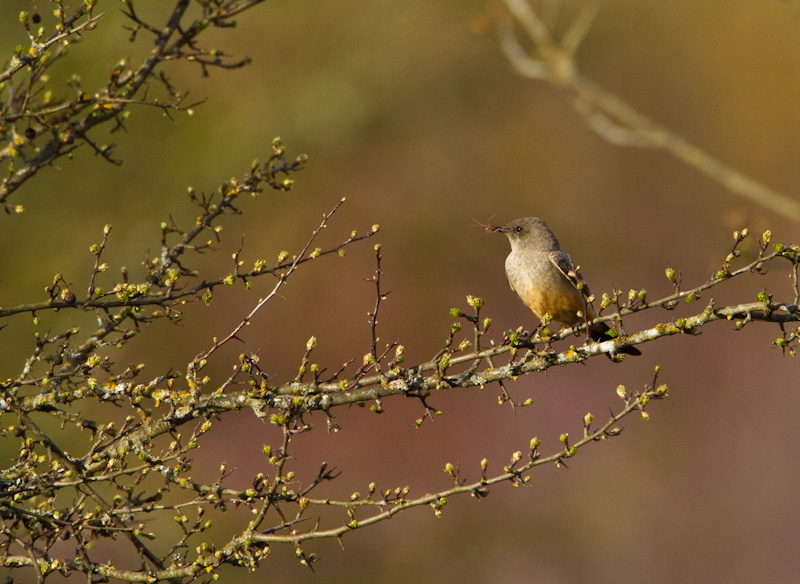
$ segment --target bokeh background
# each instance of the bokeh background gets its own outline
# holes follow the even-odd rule
[[[88,249],[111,223],[108,287],[124,264],[135,278],[145,257],[159,252],[159,224],[170,217],[187,228],[197,213],[185,197],[186,186],[210,193],[225,179],[244,174],[254,158],[266,159],[273,136],[281,136],[290,154],[308,153],[310,161],[289,194],[271,193],[243,204],[244,216],[224,220],[223,252],[193,259],[209,276],[229,272],[230,252],[242,245],[245,263],[299,250],[326,210],[348,196],[319,243],[328,246],[380,223],[378,239],[303,269],[242,335],[244,343],[213,364],[221,379],[240,350],[258,351],[274,382],[293,377],[308,337],[318,336],[315,360],[330,370],[368,350],[374,241],[383,244],[384,287],[392,292],[381,310],[381,338],[405,345],[408,364],[429,359],[448,336],[450,306],[464,307],[467,293],[485,297],[497,339],[505,329],[537,324],[503,279],[506,238],[485,234],[473,220],[502,223],[527,214],[546,218],[595,291],[644,287],[652,299],[671,292],[663,269],[679,269],[687,287],[711,276],[731,248],[733,229],[772,230],[777,241],[798,243],[798,224],[743,200],[663,152],[610,146],[587,128],[564,91],[515,76],[501,52],[494,27],[503,6],[482,0],[269,2],[245,14],[234,31],[212,31],[206,42],[235,56],[252,55],[252,66],[205,76],[183,63],[171,68],[172,81],[202,103],[191,116],[135,108],[125,131],[93,138],[114,141],[125,165],[119,169],[96,158],[86,147],[42,173],[12,199],[27,211],[0,219],[0,306],[40,299],[56,271],[83,291],[94,261]],[[642,346],[644,356],[616,365],[603,360],[522,378],[509,386],[515,399],[533,398],[534,406],[515,412],[497,404],[498,387],[441,392],[430,399],[444,414],[414,430],[421,408],[411,400],[386,400],[380,417],[357,407],[336,413],[341,432],[327,434],[323,416],[313,416],[316,430],[297,439],[297,476],[309,481],[323,459],[343,472],[327,494],[343,496],[376,480],[382,489],[410,485],[412,497],[451,485],[442,468],[451,461],[472,481],[484,456],[496,472],[535,435],[541,437],[545,454],[557,450],[562,431],[578,437],[586,411],[603,421],[609,408],[618,408],[617,384],[640,390],[659,364],[671,398],[651,405],[649,422],[628,418],[620,438],[585,449],[566,469],[541,468],[528,489],[496,486],[487,499],[453,498],[439,520],[425,508],[335,541],[306,545],[321,557],[314,574],[297,563],[292,549],[277,548],[257,573],[222,572],[244,583],[279,577],[282,581],[568,583],[795,582],[800,565],[796,550],[800,526],[797,362],[771,345],[778,328],[755,323],[738,332],[719,322],[695,337],[674,337]],[[800,4],[786,0],[733,0],[717,3],[606,0],[577,58],[580,70],[651,117],[751,177],[793,197],[800,178]],[[185,364],[215,336],[226,334],[273,284],[262,278],[252,291],[218,290],[212,307],[188,306],[182,324],[158,323],[114,358],[120,363],[146,362],[148,376]],[[270,426],[244,411],[218,424],[196,457],[197,477],[212,480],[220,462],[236,469],[230,484],[244,487],[257,471],[270,472],[260,448],[277,438]],[[104,20],[51,75],[81,72],[84,90],[96,90],[119,58],[135,59],[149,51],[147,35],[130,44],[117,4],[98,2]],[[728,283],[701,301],[749,302],[765,285],[778,301],[793,300],[787,266],[776,265],[768,276]],[[15,376],[32,349],[34,325],[18,316],[2,332],[2,377]],[[31,2],[4,0],[0,25],[2,55],[27,41],[15,15]],[[628,331],[671,319],[678,314],[652,311],[627,321]],[[43,314],[39,330],[61,330],[76,314]],[[562,30],[581,3],[565,1],[555,30]],[[143,15],[165,14],[171,3],[139,3]],[[701,310],[699,304],[677,308],[682,315]]]

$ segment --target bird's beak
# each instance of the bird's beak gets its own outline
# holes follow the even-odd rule
[[[507,233],[508,231],[506,227],[504,226],[490,226],[486,225],[486,230],[495,233]]]

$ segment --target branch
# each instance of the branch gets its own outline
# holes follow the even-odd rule
[[[117,165],[122,161],[113,156],[113,145],[99,147],[90,135],[96,127],[115,121],[113,131],[125,125],[125,111],[135,104],[157,107],[163,110],[188,111],[192,106],[182,105],[186,95],[179,94],[159,68],[165,61],[182,60],[201,66],[205,75],[210,67],[229,69],[245,66],[249,59],[230,62],[224,52],[197,48],[197,38],[210,27],[229,27],[234,25],[233,17],[264,1],[254,0],[239,3],[207,2],[195,3],[185,0],[175,2],[164,24],[156,25],[144,22],[134,11],[134,0],[125,0],[123,11],[136,26],[130,40],[135,40],[137,31],[144,30],[154,35],[153,49],[137,67],[122,60],[111,72],[106,87],[85,92],[77,78],[71,82],[76,95],[70,100],[58,100],[52,97],[53,91],[44,91],[49,84],[48,70],[84,32],[95,29],[103,15],[93,15],[94,0],[81,3],[73,16],[67,17],[61,0],[53,0],[59,20],[53,32],[44,37],[44,25],[35,34],[30,26],[28,12],[21,13],[21,20],[32,43],[28,51],[17,50],[6,68],[0,72],[0,84],[7,82],[8,104],[0,102],[0,135],[9,145],[0,149],[0,159],[13,158],[8,174],[0,183],[0,201],[8,213],[24,211],[23,205],[11,206],[8,201],[11,195],[38,172],[85,143],[104,159]],[[163,85],[169,94],[168,102],[136,96],[146,92],[151,81]],[[199,18],[185,22],[187,11],[192,4],[199,4]],[[11,83],[14,77],[30,70],[28,78],[17,87]],[[16,170],[12,162],[17,159],[23,162]],[[19,123],[25,123],[24,129],[16,129]]]
[[[314,430],[305,417],[320,410],[331,420],[334,407],[376,401],[372,412],[383,412],[382,399],[391,396],[418,398],[426,413],[435,411],[428,401],[436,390],[486,386],[559,365],[581,362],[600,354],[678,334],[695,334],[708,323],[731,320],[738,330],[755,322],[778,323],[782,332],[775,345],[794,353],[800,330],[788,331],[785,325],[799,322],[797,275],[800,247],[772,244],[769,231],[760,237],[757,257],[735,269],[739,244],[749,236],[745,230],[734,233],[734,246],[712,278],[691,289],[681,289],[680,275],[669,268],[665,273],[675,292],[648,303],[646,291],[604,294],[601,306],[615,310],[597,319],[621,322],[625,316],[647,310],[675,310],[679,301],[697,302],[708,290],[734,278],[763,274],[774,262],[790,262],[795,302],[777,302],[764,290],[755,301],[716,308],[712,300],[699,312],[601,342],[553,350],[553,343],[580,332],[583,326],[551,332],[545,329],[531,339],[528,351],[515,345],[515,333],[509,332],[486,348],[480,346],[491,325],[484,300],[470,295],[467,300],[475,315],[455,309],[450,313],[472,324],[472,332],[454,323],[442,348],[429,361],[402,368],[404,348],[391,342],[384,351],[378,348],[377,312],[386,295],[381,286],[380,246],[375,248],[378,267],[372,279],[377,297],[370,326],[369,355],[351,376],[344,367],[323,383],[312,365],[313,381],[302,382],[316,338],[307,343],[299,375],[279,385],[270,384],[255,355],[242,355],[229,378],[209,393],[198,371],[219,355],[217,342],[191,362],[188,377],[172,374],[143,383],[133,381],[136,371],[111,376],[104,382],[74,373],[74,387],[53,372],[25,383],[52,389],[23,397],[11,392],[24,383],[22,378],[6,388],[0,410],[16,413],[21,424],[5,431],[27,435],[16,464],[0,472],[0,535],[16,542],[28,555],[4,554],[6,565],[36,565],[43,575],[56,569],[101,574],[133,582],[166,580],[211,573],[225,563],[254,569],[275,544],[293,545],[299,562],[310,566],[316,558],[301,547],[311,540],[334,537],[383,521],[403,511],[428,505],[440,516],[449,497],[467,494],[483,498],[491,486],[506,481],[518,486],[528,484],[528,473],[544,463],[562,466],[589,442],[617,436],[619,419],[636,411],[647,420],[647,403],[667,396],[667,386],[657,383],[658,367],[652,382],[639,394],[617,387],[624,408],[595,430],[591,413],[584,418],[584,438],[573,444],[565,432],[560,438],[564,447],[546,457],[539,456],[539,438],[532,439],[527,463],[521,451],[513,452],[510,463],[490,477],[488,460],[480,461],[481,479],[466,481],[451,463],[445,467],[455,486],[412,498],[407,487],[379,491],[375,483],[370,484],[369,493],[339,500],[326,497],[322,486],[339,476],[323,462],[317,476],[303,485],[290,468],[294,436]],[[222,486],[229,473],[223,464],[216,482],[196,482],[186,475],[192,468],[191,453],[213,427],[213,419],[247,408],[282,431],[280,446],[263,446],[272,473],[258,473],[249,489],[233,489]],[[150,567],[126,571],[92,560],[84,541],[121,533],[127,536]],[[68,454],[30,420],[31,413],[49,414],[94,432],[93,444],[81,457]],[[80,553],[67,560],[55,560],[15,535],[13,525],[21,521],[34,524],[54,544],[60,533],[74,534]],[[251,521],[216,546],[203,535],[212,525],[203,518],[207,508],[218,509],[242,505],[251,511]],[[90,421],[69,405],[87,399],[113,403],[128,402],[139,416],[129,416],[122,427]],[[142,532],[143,519],[170,513],[184,533],[165,556],[159,556],[143,543],[157,535]],[[78,507],[57,512],[36,506],[37,499],[65,488],[79,490],[85,500],[98,500],[97,511],[87,514]],[[309,254],[314,240],[341,204],[341,200],[322,220],[283,276],[298,267],[301,258],[317,256],[318,249]],[[344,519],[323,525],[320,520],[302,527],[311,511],[332,508],[344,510]],[[136,493],[135,488],[146,475],[158,475],[165,486],[154,492]],[[70,343],[72,334],[40,339],[35,359],[41,359],[49,343]],[[198,541],[196,558],[174,561],[173,553]],[[63,297],[68,284],[59,275],[48,290],[51,298]],[[116,493],[113,506],[99,498],[101,484]],[[100,256],[108,241],[94,247],[94,274],[100,270]],[[265,301],[262,297],[241,321],[252,319]],[[36,448],[44,448],[53,461],[44,467]],[[512,401],[504,385],[500,404]],[[169,436],[169,446],[157,447],[161,436]],[[196,521],[187,516],[191,507],[198,509]],[[477,368],[482,361],[490,363],[486,370]],[[97,345],[97,341],[87,341],[80,347]],[[162,501],[162,490],[173,494]],[[226,338],[235,338],[239,325]],[[195,424],[187,434],[185,425]],[[273,296],[285,277],[273,289]]]

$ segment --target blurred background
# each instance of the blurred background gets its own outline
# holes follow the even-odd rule
[[[290,156],[306,152],[311,159],[289,194],[270,192],[241,204],[244,216],[224,219],[222,253],[194,257],[189,264],[210,278],[230,272],[230,253],[242,245],[245,264],[300,250],[322,217],[343,195],[348,198],[318,242],[325,248],[379,223],[382,231],[367,243],[302,269],[242,335],[243,343],[217,358],[215,376],[225,378],[238,351],[258,352],[274,383],[293,378],[309,336],[319,338],[312,358],[330,371],[369,350],[368,312],[374,304],[374,242],[383,244],[383,286],[392,292],[381,308],[381,340],[405,345],[408,365],[429,359],[441,347],[453,319],[447,312],[471,294],[485,297],[497,340],[505,329],[536,326],[537,321],[508,288],[503,269],[507,239],[485,233],[473,220],[501,224],[528,214],[545,218],[597,294],[615,287],[646,289],[650,300],[672,292],[663,270],[672,266],[688,288],[710,278],[732,246],[734,229],[772,230],[776,242],[798,243],[798,225],[742,199],[663,152],[620,148],[600,140],[575,112],[568,92],[516,76],[500,50],[494,27],[503,5],[486,0],[269,2],[245,14],[235,31],[211,31],[203,46],[254,59],[252,65],[233,71],[212,70],[207,78],[184,62],[168,70],[175,85],[191,90],[187,101],[206,100],[191,116],[135,108],[124,132],[94,134],[95,141],[115,141],[123,168],[104,163],[85,147],[37,176],[12,198],[26,213],[3,217],[0,232],[0,306],[40,300],[56,271],[83,292],[94,264],[88,246],[100,241],[105,223],[113,226],[105,259],[112,267],[103,283],[110,289],[124,264],[135,281],[146,256],[159,254],[159,224],[170,217],[187,229],[198,213],[185,196],[187,185],[207,194],[269,155],[273,136],[281,136]],[[583,415],[591,411],[599,422],[620,405],[614,389],[622,383],[635,392],[651,381],[657,364],[670,399],[651,404],[648,423],[631,415],[620,438],[590,446],[564,468],[539,468],[530,488],[494,487],[488,499],[452,498],[439,520],[427,509],[415,510],[342,539],[304,546],[321,557],[314,573],[298,564],[293,549],[276,547],[259,572],[222,571],[244,583],[279,575],[286,581],[541,583],[796,582],[798,570],[800,447],[796,431],[800,407],[797,362],[771,345],[780,334],[776,326],[715,323],[696,337],[674,337],[641,346],[644,356],[616,365],[603,359],[520,379],[508,386],[516,401],[533,398],[534,406],[516,411],[497,404],[498,389],[445,391],[430,398],[443,415],[415,430],[421,407],[411,400],[389,399],[381,416],[357,407],[335,413],[341,432],[327,435],[324,416],[311,416],[316,430],[297,439],[295,468],[300,481],[311,481],[323,459],[343,473],[321,496],[345,496],[375,480],[381,489],[408,485],[416,496],[452,485],[442,469],[447,461],[459,466],[464,479],[477,480],[484,456],[495,473],[537,435],[546,454],[559,450],[559,434],[581,435]],[[709,3],[606,0],[577,58],[581,71],[646,114],[746,175],[794,198],[800,178],[800,4],[786,0]],[[158,323],[113,358],[120,364],[147,362],[147,378],[184,365],[214,337],[226,334],[274,284],[262,277],[251,290],[217,290],[211,308],[189,304],[181,324]],[[256,472],[270,472],[260,448],[278,439],[270,426],[245,410],[218,423],[195,458],[195,478],[213,480],[222,461],[235,470],[229,484],[245,488]],[[81,72],[84,90],[96,91],[120,57],[135,61],[151,49],[145,34],[130,44],[117,3],[98,2],[104,19],[51,75]],[[649,311],[625,322],[628,332],[698,312],[712,296],[717,304],[750,302],[765,285],[776,301],[793,301],[788,265],[774,264],[769,275],[732,281],[673,313]],[[32,350],[34,330],[60,330],[77,319],[74,313],[42,314],[38,329],[25,317],[11,318],[2,333],[2,378],[16,376]],[[28,42],[15,14],[31,2],[5,0],[0,25],[0,55]],[[565,1],[555,29],[562,32],[582,3]],[[143,18],[164,16],[171,3],[139,3]],[[753,241],[743,247],[745,259],[755,254]]]

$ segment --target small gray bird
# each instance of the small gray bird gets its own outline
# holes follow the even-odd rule
[[[544,315],[549,314],[552,319],[571,326],[582,322],[584,314],[590,321],[597,316],[587,299],[591,292],[568,256],[560,247],[558,240],[543,220],[532,216],[511,221],[508,225],[495,227],[487,226],[488,230],[507,235],[511,245],[511,252],[507,257],[505,263],[506,274],[511,288],[540,320],[544,320]],[[591,324],[588,330],[589,337],[597,342],[611,340],[605,333],[610,329],[605,323]],[[631,355],[642,355],[636,347],[625,347],[619,352]]]

